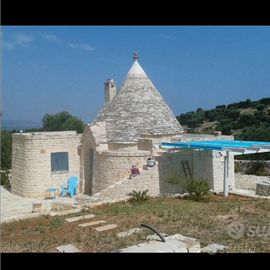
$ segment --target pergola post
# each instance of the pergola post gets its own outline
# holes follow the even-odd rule
[[[223,187],[224,196],[228,196],[228,185],[229,169],[229,151],[226,151],[226,155],[224,157],[224,189]]]

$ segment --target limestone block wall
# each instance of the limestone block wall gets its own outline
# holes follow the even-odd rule
[[[192,177],[197,178],[203,178],[208,180],[211,188],[217,192],[223,192],[224,166],[224,158],[217,151],[205,150],[183,149],[180,151],[169,151],[163,150],[157,151],[154,157],[156,162],[154,167],[147,167],[145,164],[140,171],[140,175],[133,177],[128,176],[120,178],[119,173],[124,166],[124,159],[122,156],[122,162],[118,159],[118,166],[115,167],[115,175],[107,170],[106,172],[115,177],[113,182],[102,183],[102,179],[106,179],[105,175],[100,178],[99,192],[101,196],[107,196],[113,198],[123,198],[127,194],[133,190],[141,191],[147,189],[149,190],[148,194],[153,196],[161,194],[168,194],[183,193],[183,188],[178,184],[171,184],[167,181],[168,177],[173,175],[185,177],[184,171],[182,165],[182,161],[188,160]],[[234,174],[232,174],[234,169],[233,162],[233,157],[230,157],[230,163],[229,167],[230,173],[229,184],[234,187]],[[107,157],[107,162],[114,162],[117,160]]]
[[[111,186],[99,192],[99,195],[105,197],[109,197],[114,199],[118,199],[126,197],[128,193],[132,192],[133,190],[138,191],[148,190],[148,195],[152,196],[156,196],[162,194],[164,195],[167,194],[181,193],[182,189],[179,185],[172,184],[166,183],[161,184],[159,174],[159,164],[157,160],[154,167],[148,167],[145,164],[143,168],[140,172],[140,175],[127,177]]]
[[[192,177],[196,179],[199,178],[203,178],[207,180],[211,188],[217,192],[223,191],[224,173],[224,157],[220,155],[218,151],[206,150],[199,150],[183,148],[182,150],[173,152],[165,152],[161,154],[161,156],[157,157],[159,170],[160,187],[160,191],[164,193],[174,193],[171,186],[167,184],[166,178],[171,175],[175,175],[183,177],[185,176],[184,171],[182,164],[182,161],[188,161]],[[230,155],[229,162],[229,183],[230,187],[234,188],[234,157]],[[179,192],[179,187],[174,187],[176,188],[175,192]]]
[[[73,175],[79,177],[80,152],[79,149],[81,134],[76,134],[76,131],[65,131],[61,132],[51,132],[19,133],[12,134],[12,171],[11,192],[19,196],[32,198],[45,196],[45,190],[51,187],[60,188],[61,185],[67,183],[69,177]],[[51,153],[55,153],[57,152],[68,152],[68,162],[69,164],[68,171],[51,172]]]
[[[116,183],[120,180],[130,176],[130,171],[132,164],[136,164],[141,171],[143,167],[147,161],[146,161],[150,154],[150,152],[141,150],[142,151],[135,150],[131,151],[111,150],[106,151],[96,152],[94,159],[94,170],[92,186],[92,193],[94,194]]]

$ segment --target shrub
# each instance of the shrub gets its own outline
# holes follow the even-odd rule
[[[132,192],[128,193],[128,196],[132,197],[130,199],[130,200],[132,203],[139,204],[149,199],[149,195],[148,197],[147,192],[150,190],[138,191],[133,190]]]
[[[171,176],[167,178],[168,182],[172,184],[179,184],[185,189],[186,189],[189,194],[187,197],[193,200],[198,201],[208,201],[209,199],[208,195],[209,193],[210,187],[208,181],[202,178],[198,179],[190,178],[192,179],[186,179],[179,177],[175,176]]]

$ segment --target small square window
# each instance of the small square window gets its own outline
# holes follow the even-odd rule
[[[56,153],[51,153],[51,170],[52,172],[61,171],[67,171],[69,170],[68,157],[68,152],[58,152]]]

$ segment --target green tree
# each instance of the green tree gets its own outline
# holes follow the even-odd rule
[[[208,121],[213,121],[217,119],[218,113],[215,109],[211,109],[213,110],[209,110],[205,111],[205,115],[206,119],[210,120]]]
[[[254,124],[254,119],[255,121],[253,114],[248,113],[244,113],[240,115],[240,121],[246,125],[250,125]]]
[[[216,109],[225,109],[226,107],[226,105],[218,105],[217,104]]]
[[[177,118],[181,125],[186,125],[188,120],[190,120],[195,114],[195,112],[194,111],[190,111],[190,112],[180,114],[179,118],[178,116]]]
[[[270,97],[266,98],[262,98],[260,101],[261,103],[266,105],[270,105]]]
[[[262,122],[267,122],[267,121],[269,118],[265,112],[261,110],[257,111],[254,112],[254,117],[258,120]]]
[[[201,125],[203,121],[202,119],[201,121],[201,118],[195,115],[195,117],[194,115],[191,119],[187,120],[187,126],[194,129],[195,128]]]
[[[238,108],[247,108],[252,107],[252,103],[250,99],[246,99],[246,101],[240,101],[238,104]]]
[[[238,109],[234,109],[235,108],[231,109],[228,109],[226,112],[227,117],[233,119],[234,121],[238,120],[238,119],[240,116],[240,111]]]
[[[82,120],[81,120],[75,116],[71,115],[69,112],[65,111],[61,111],[61,112],[54,114],[48,114],[48,113],[42,118],[42,122],[43,124],[41,130],[44,131],[61,131],[74,130],[78,132],[76,133],[82,133],[84,128],[84,124]]]
[[[268,105],[262,104],[258,104],[255,108],[259,111],[263,111],[267,106]]]
[[[1,130],[1,170],[11,169],[11,165],[12,149],[12,132],[10,131],[5,130]]]
[[[12,143],[12,132],[7,130],[2,130],[1,128],[1,148],[0,146],[1,151],[0,155],[2,156],[0,158],[1,162],[0,164],[1,170],[7,170],[11,169]],[[1,180],[3,176],[4,178],[4,173],[2,174],[1,172]],[[2,113],[0,110],[0,117],[2,117]],[[2,184],[2,181],[1,182]]]

